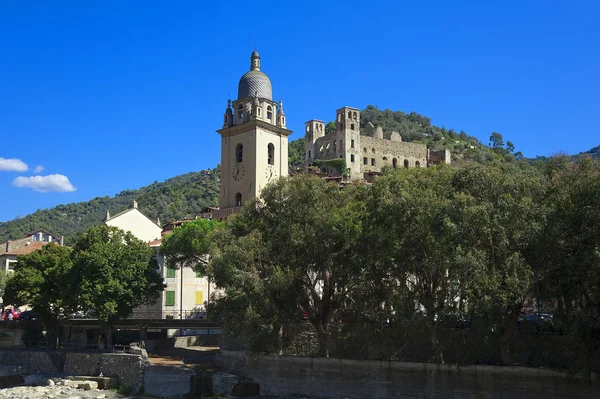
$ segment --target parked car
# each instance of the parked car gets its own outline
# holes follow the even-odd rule
[[[19,309],[17,308],[8,308],[10,309],[5,309],[0,317],[0,320],[7,320],[5,321],[18,320],[20,317],[21,313]]]
[[[37,314],[32,310],[27,310],[20,313],[20,320],[33,320],[38,318]]]
[[[518,327],[521,332],[530,333],[538,333],[557,332],[558,330],[555,322],[552,315],[547,313],[536,313],[534,314],[527,314],[519,317],[518,322]]]

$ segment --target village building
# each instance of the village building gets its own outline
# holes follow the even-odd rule
[[[161,293],[159,298],[155,304],[141,307],[134,310],[133,318],[165,318],[169,317],[176,318],[201,317],[204,315],[206,304],[210,294],[215,288],[204,275],[189,268],[175,268],[169,267],[166,258],[159,252],[163,237],[169,234],[184,223],[191,220],[174,221],[167,224],[162,228],[159,221],[155,222],[139,211],[137,203],[135,200],[132,207],[112,217],[108,212],[105,221],[106,225],[117,227],[125,231],[131,232],[134,236],[147,243],[148,247],[155,249],[159,272],[164,279],[166,287]]]
[[[51,242],[61,245],[64,245],[64,238],[53,234],[43,230],[37,230],[19,239],[13,240],[0,244],[0,267],[6,272],[12,272],[17,261],[17,256],[29,254],[41,248]]]

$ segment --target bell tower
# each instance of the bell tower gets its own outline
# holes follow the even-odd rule
[[[238,86],[238,98],[232,102],[229,101],[223,119],[223,127],[217,131],[221,136],[221,175],[220,208],[228,208],[241,206],[248,200],[258,196],[265,185],[277,178],[288,174],[288,136],[293,132],[286,128],[286,117],[283,110],[283,104],[272,101],[272,87],[270,79],[261,69],[261,60],[258,52],[253,50],[250,60],[250,70],[241,77]]]

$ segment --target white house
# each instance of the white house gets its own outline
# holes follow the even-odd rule
[[[165,279],[166,288],[161,294],[156,304],[148,306],[144,306],[134,310],[134,318],[195,318],[204,316],[206,302],[215,288],[206,277],[189,268],[178,269],[167,267],[165,257],[158,253],[163,237],[173,232],[173,230],[189,220],[172,222],[166,225],[164,229],[159,225],[159,221],[155,222],[139,211],[135,200],[132,208],[111,217],[108,211],[105,223],[110,226],[114,226],[131,233],[138,238],[146,242],[149,247],[155,249],[161,276]]]

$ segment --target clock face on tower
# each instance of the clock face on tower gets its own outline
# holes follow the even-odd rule
[[[232,176],[235,181],[239,181],[243,178],[245,171],[245,170],[244,166],[240,163],[235,163],[234,167],[233,168]]]
[[[265,177],[266,175],[267,182],[271,182],[276,176],[277,178],[277,172],[275,168],[271,165],[269,165],[266,170]]]

